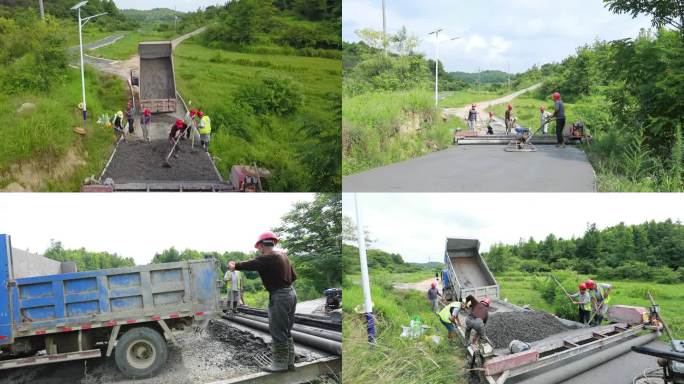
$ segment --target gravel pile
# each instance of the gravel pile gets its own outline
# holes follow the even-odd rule
[[[565,331],[569,329],[555,317],[549,313],[532,311],[505,312],[490,314],[486,327],[487,336],[494,345],[494,348],[507,348],[509,344],[512,340],[520,340],[526,342],[531,342],[540,340],[552,335]]]
[[[171,157],[169,161],[172,167],[168,168],[164,167],[166,157],[171,149],[171,144],[165,140],[154,140],[150,143],[135,140],[124,143],[120,143],[103,179],[110,178],[116,183],[127,183],[157,181],[219,181],[213,166],[205,151],[195,145],[195,150],[191,151],[191,144],[187,141],[181,141],[180,146],[179,158]]]

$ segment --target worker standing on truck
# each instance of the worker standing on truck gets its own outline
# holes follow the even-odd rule
[[[461,326],[460,321],[458,318],[458,314],[461,308],[461,302],[456,301],[446,305],[438,314],[439,319],[441,323],[445,326],[448,332],[448,340],[453,341],[456,330],[455,325]]]
[[[579,319],[581,323],[586,324],[588,323],[590,318],[591,312],[591,306],[592,300],[585,283],[580,283],[578,292],[574,294],[568,294],[568,296],[572,301],[573,304],[578,305],[579,311]],[[572,300],[576,297],[579,300]]]
[[[604,317],[606,317],[608,309],[608,305],[611,299],[610,294],[612,290],[612,285],[604,283],[596,283],[590,279],[585,282],[588,289],[590,289],[595,314],[594,317],[593,324],[600,325]]]
[[[227,291],[228,295],[227,299],[228,301],[229,311],[233,314],[237,313],[237,308],[240,303],[244,304],[243,300],[243,296],[245,279],[244,273],[240,271],[234,270],[233,271],[227,270],[224,276],[224,281],[226,281]]]
[[[508,104],[507,109],[505,113],[505,122],[506,134],[510,134],[512,127],[512,112],[513,106],[510,104]]]
[[[198,116],[200,120],[198,127],[200,136],[200,141],[203,148],[208,152],[209,143],[211,134],[211,121],[209,116],[205,115],[203,111],[199,109]]]
[[[468,123],[468,128],[470,132],[474,132],[475,130],[475,126],[478,119],[479,114],[477,110],[476,109],[476,105],[472,103],[472,106],[468,113],[466,117],[467,125]]]
[[[294,317],[297,301],[296,293],[293,284],[297,276],[289,260],[285,254],[273,249],[279,241],[278,237],[272,232],[266,232],[260,235],[255,245],[259,253],[257,257],[249,261],[239,262],[230,261],[228,266],[230,271],[239,270],[258,271],[264,287],[269,291],[269,303],[268,307],[269,321],[269,331],[272,338],[272,348],[273,360],[270,366],[262,368],[266,371],[273,372],[294,371],[295,356],[294,343],[291,333],[294,323]]]
[[[485,338],[486,334],[485,325],[488,318],[489,307],[492,301],[487,297],[479,301],[472,295],[466,296],[465,306],[471,308],[466,318],[465,338],[466,346],[467,347],[471,344],[470,339],[470,333],[474,329],[477,333],[473,339],[473,344],[476,344],[480,337]]]
[[[143,132],[143,139],[148,143],[150,143],[149,131],[149,125],[151,122],[151,113],[150,109],[146,108],[145,108],[143,112],[143,114],[141,118],[141,128]]]
[[[565,115],[564,104],[561,98],[560,93],[556,92],[552,95],[554,102],[554,113],[550,116],[556,119],[556,125],[557,147],[563,148],[565,147],[564,140],[563,131],[565,124],[566,119]]]
[[[427,295],[429,301],[432,309],[436,314],[439,310],[439,301],[438,297],[442,296],[436,287],[436,283],[432,281],[431,286],[432,287],[428,290]]]

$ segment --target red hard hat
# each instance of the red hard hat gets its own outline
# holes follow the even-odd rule
[[[508,108],[510,111],[513,107],[511,104],[508,104]]]
[[[200,118],[203,117],[204,114],[201,110],[197,112],[197,114]]]
[[[432,282],[431,285],[432,288],[436,288],[436,283],[434,282]]]
[[[472,108],[476,108],[476,104],[472,104]]]
[[[560,93],[558,92],[554,92],[552,96],[554,100],[559,100],[561,97]]]
[[[261,241],[266,240],[273,240],[276,245],[279,241],[278,237],[272,232],[269,231],[262,233],[258,238],[257,242],[255,244],[255,249]]]
[[[151,113],[150,109],[146,108],[145,108],[143,112],[145,116],[150,116],[151,114]]]
[[[181,128],[183,125],[183,120],[179,119],[177,119],[175,123],[176,127],[177,127]]]
[[[488,307],[489,307],[491,303],[491,299],[488,297],[486,297],[484,298],[479,302]]]
[[[580,283],[579,285],[579,289],[582,290],[586,290],[587,288],[586,284],[584,283]]]
[[[584,284],[585,284],[587,288],[592,289],[595,287],[595,284],[593,280],[589,279],[587,280],[586,280]]]
[[[543,104],[540,108],[541,111],[544,111],[545,110],[545,106]]]

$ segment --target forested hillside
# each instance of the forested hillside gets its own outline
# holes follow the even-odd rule
[[[65,249],[60,241],[54,241],[44,253],[45,257],[58,261],[72,261],[76,263],[77,267],[77,271],[86,271],[111,268],[127,267],[136,265],[132,257],[124,257],[106,252],[96,252],[88,251],[83,248],[77,249]]]
[[[579,238],[563,239],[550,234],[543,240],[528,239],[512,245],[502,244],[493,245],[484,255],[491,270],[496,273],[509,271],[544,272],[560,269],[569,269],[579,273],[599,276],[605,278],[640,280],[650,280],[663,283],[675,283],[684,280],[684,271],[681,267],[684,263],[684,224],[668,220],[661,222],[651,221],[636,225],[628,225],[620,224],[599,230],[595,224],[590,224],[583,235]]]

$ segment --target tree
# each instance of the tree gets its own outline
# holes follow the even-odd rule
[[[640,14],[646,14],[652,16],[652,25],[659,28],[669,25],[679,30],[684,37],[684,3],[680,0],[604,0],[604,4],[613,12],[619,14],[628,13],[634,18]]]
[[[353,245],[358,245],[358,229],[354,220],[347,216],[343,216],[342,221],[342,240]],[[374,241],[371,237],[370,233],[368,229],[364,228],[364,232],[365,244],[367,248],[371,246]]]
[[[281,225],[273,229],[281,238],[282,245],[293,259],[294,265],[299,274],[307,276],[319,292],[327,288],[341,285],[342,213],[341,193],[321,193],[316,195],[312,202],[301,202],[295,203],[291,211],[283,216]]]

